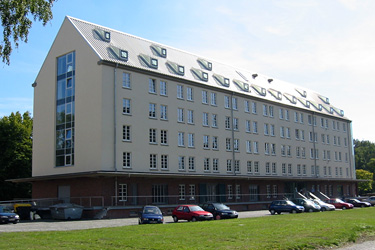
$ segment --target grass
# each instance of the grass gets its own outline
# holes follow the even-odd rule
[[[337,246],[350,242],[355,242],[359,237],[375,235],[375,207],[360,209],[320,213],[286,214],[264,217],[189,223],[172,223],[161,225],[139,225],[109,228],[69,231],[47,232],[0,233],[0,249],[138,249],[312,249]]]

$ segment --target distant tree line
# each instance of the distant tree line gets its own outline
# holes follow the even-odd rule
[[[375,171],[375,143],[368,141],[364,141],[354,140],[355,163],[357,179],[362,179],[369,180],[366,182],[360,182],[358,185],[359,190],[359,194],[374,193],[375,189],[374,184],[373,186],[374,181]]]

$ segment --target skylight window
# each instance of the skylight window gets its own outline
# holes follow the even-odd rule
[[[315,109],[319,110],[320,112],[322,109],[322,105],[312,101],[309,101],[311,105],[315,107]]]
[[[166,64],[168,69],[171,73],[173,73],[179,75],[184,76],[185,71],[184,66],[182,66],[176,63],[169,61],[168,60]]]
[[[308,100],[300,98],[297,98],[298,101],[306,107],[309,108],[310,106],[310,102]]]
[[[151,49],[153,53],[154,54],[160,57],[166,58],[167,56],[167,50],[164,48],[158,45],[153,44],[153,45],[150,46]]]
[[[266,96],[266,89],[257,85],[253,84],[251,86],[256,92],[258,94],[262,96]]]
[[[111,41],[111,33],[109,31],[105,31],[101,29],[97,29],[99,28],[95,29],[94,28],[94,32],[98,35],[100,39],[104,41],[109,42]]]
[[[212,63],[204,59],[201,59],[201,58],[197,60],[202,69],[204,69],[210,71],[212,70]]]
[[[329,100],[330,99],[321,95],[318,95],[321,100],[326,104],[330,104]]]
[[[114,46],[111,46],[108,48],[116,58],[117,59],[124,61],[128,61],[128,51],[123,49],[118,48]]]
[[[205,72],[199,69],[192,68],[191,70],[193,74],[193,76],[194,76],[200,80],[203,81],[207,82],[208,80],[208,74]]]
[[[295,89],[302,97],[306,98],[307,96],[307,95],[306,91],[301,89],[295,88]]]
[[[229,87],[230,85],[230,80],[227,78],[226,78],[223,76],[217,74],[213,74],[213,77],[218,85],[224,86],[225,87]]]
[[[267,90],[269,91],[268,92],[278,100],[281,100],[282,99],[282,95],[281,92],[271,88]]]
[[[324,104],[321,104],[321,105],[325,110],[331,114],[333,113],[333,109],[329,106]]]
[[[236,70],[237,74],[238,74],[247,82],[248,82],[248,78],[247,80],[246,76],[244,76],[241,72],[237,71]]]
[[[238,80],[233,80],[233,81],[237,87],[239,87],[242,91],[249,92],[249,84]]]
[[[144,54],[140,54],[139,57],[141,59],[141,63],[143,63],[143,65],[148,67],[150,68],[157,69],[158,67],[158,60],[149,56]]]
[[[290,94],[286,93],[284,93],[284,95],[292,104],[296,104],[296,97]]]

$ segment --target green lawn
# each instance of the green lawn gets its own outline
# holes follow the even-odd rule
[[[349,242],[355,242],[360,236],[375,236],[375,207],[369,208],[319,213],[285,214],[255,218],[251,218],[189,223],[170,223],[162,225],[139,225],[110,228],[57,232],[0,233],[0,249],[312,249],[325,246],[335,246]]]

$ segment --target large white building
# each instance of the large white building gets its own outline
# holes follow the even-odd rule
[[[329,196],[353,196],[356,192],[355,169],[353,158],[351,123],[342,110],[331,104],[328,98],[313,91],[248,70],[240,69],[164,45],[74,18],[66,17],[35,81],[34,96],[33,164],[32,177],[34,199],[50,198],[68,200],[89,207],[112,209],[108,216],[122,216],[147,203],[159,204],[166,209],[181,203],[198,203],[209,200],[226,202],[240,210],[263,207],[273,199],[294,196],[296,191],[323,193]]]

